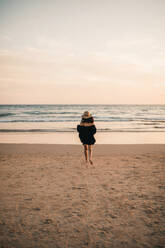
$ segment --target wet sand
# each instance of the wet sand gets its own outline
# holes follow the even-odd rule
[[[22,143],[31,144],[68,144],[66,145],[74,144],[78,145],[81,144],[78,135],[78,133],[74,132],[47,132],[43,133],[39,132],[0,132],[0,142],[3,143],[8,143],[18,144]],[[165,132],[97,132],[95,135],[96,140],[97,144],[164,144],[165,142]]]
[[[101,248],[105,247],[110,248],[163,248],[165,243],[165,198],[165,145],[161,145],[157,144],[153,145],[148,144],[144,145],[94,145],[93,166],[84,162],[83,149],[81,145],[68,145],[0,144],[0,248],[16,248],[55,248],[74,247],[72,248],[86,247]]]

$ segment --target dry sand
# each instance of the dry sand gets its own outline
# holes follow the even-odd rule
[[[165,193],[165,176],[164,172],[165,164],[165,145],[94,145],[94,166],[90,165],[86,166],[83,156],[83,148],[79,145],[44,145],[0,144],[0,247],[3,248],[59,248],[72,247],[79,248],[83,247],[112,248],[163,248],[165,243],[165,214],[164,209],[165,203],[164,199]]]

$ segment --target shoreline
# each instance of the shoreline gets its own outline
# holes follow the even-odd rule
[[[66,133],[67,132],[47,133],[36,133],[32,132],[32,133],[28,132],[30,133],[0,133],[0,142],[3,143],[19,143],[36,144],[34,143],[41,144],[81,144],[80,139],[79,141],[78,133],[74,132],[70,132]],[[95,134],[96,144],[165,144],[165,132],[98,132]]]

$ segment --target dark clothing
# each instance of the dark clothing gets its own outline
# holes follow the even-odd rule
[[[96,132],[96,128],[94,124],[91,126],[83,126],[77,125],[77,130],[79,133],[79,137],[82,143],[84,144],[93,145],[96,141],[94,137],[94,135]]]
[[[87,123],[93,123],[94,122],[94,118],[92,117],[88,117],[90,118],[82,118],[82,121],[80,122]]]

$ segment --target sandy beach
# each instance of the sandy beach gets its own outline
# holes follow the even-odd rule
[[[164,171],[165,159],[165,145],[161,144],[127,145],[95,145],[93,156],[94,165],[85,164],[83,154],[83,148],[81,145],[23,144],[0,144],[0,248],[62,248],[66,247],[75,248],[83,247],[112,248],[163,248],[165,243],[165,213],[164,209],[165,203],[165,175]]]

